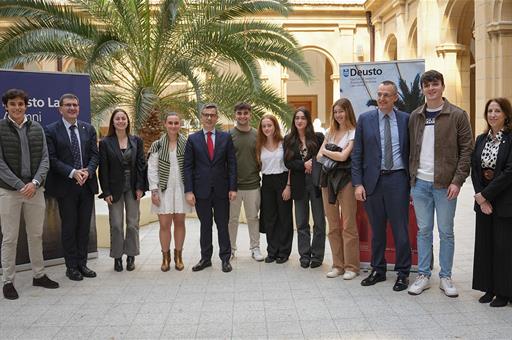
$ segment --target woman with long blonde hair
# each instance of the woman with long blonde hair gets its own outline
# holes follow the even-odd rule
[[[267,114],[262,117],[259,125],[256,146],[256,155],[258,163],[261,166],[262,178],[260,216],[260,224],[266,233],[267,241],[267,256],[264,261],[267,263],[283,263],[287,261],[291,252],[293,237],[293,228],[292,207],[289,172],[284,163],[283,139],[277,119],[273,115]]]

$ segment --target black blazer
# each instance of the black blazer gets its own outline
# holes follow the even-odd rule
[[[65,196],[76,184],[76,180],[68,177],[71,171],[74,169],[70,138],[62,119],[47,125],[45,128],[50,164],[46,185],[46,193],[51,196],[59,198]],[[82,121],[77,121],[77,127],[79,132],[83,167],[88,168],[89,177],[84,186],[88,187],[93,195],[98,193],[98,186],[96,172],[98,161],[98,153],[96,131],[90,124]]]
[[[112,195],[114,202],[118,201],[124,191],[125,177],[123,167],[123,156],[116,135],[108,136],[101,140],[99,144],[99,179],[102,192],[99,197],[102,198]],[[132,149],[131,166],[131,186],[133,197],[136,198],[136,190],[146,191],[145,171],[146,165],[144,154],[144,148],[142,139],[137,136],[129,135],[128,141]]]
[[[474,151],[472,155],[471,164],[471,176],[475,193],[481,193],[484,198],[490,202],[493,208],[493,213],[500,217],[512,217],[512,138],[512,133],[504,133],[498,152],[496,166],[494,172],[494,178],[486,187],[482,180],[481,155],[486,143],[487,134],[482,134],[477,137]],[[481,211],[476,201],[474,208],[477,213]]]
[[[214,159],[210,160],[203,131],[202,129],[188,136],[185,152],[184,163],[184,171],[185,193],[193,192],[197,199],[205,199],[209,197],[212,189],[216,198],[223,199],[228,199],[228,191],[237,191],[237,165],[235,152],[233,142],[230,134],[216,129],[214,152]]]
[[[286,135],[283,145],[285,158],[284,161],[285,166],[291,171],[290,176],[291,194],[291,198],[295,200],[299,199],[303,199],[305,192],[305,180],[306,176],[304,172],[304,162],[310,159],[303,161],[300,154],[299,145],[289,140],[290,135]],[[315,134],[317,139],[318,147],[311,156],[313,160],[313,163],[316,163],[316,156],[324,140],[324,134],[317,132]],[[287,148],[293,150],[293,157],[287,161],[286,157]],[[320,188],[317,187],[316,194],[317,197],[321,196]]]

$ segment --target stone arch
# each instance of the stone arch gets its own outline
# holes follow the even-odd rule
[[[410,27],[408,36],[409,46],[409,54],[410,58],[414,59],[418,57],[417,48],[417,19],[414,19],[414,20]]]
[[[325,124],[330,120],[330,107],[334,101],[334,97],[339,95],[339,66],[336,60],[330,52],[322,47],[314,45],[305,45],[300,48],[306,59],[310,64],[315,77],[309,85],[302,84],[294,74],[288,74],[289,70],[285,68],[281,68],[281,92],[287,100],[290,105],[297,106],[296,104],[303,102],[309,103],[301,106],[307,106],[311,105],[311,110],[312,116],[320,119]]]
[[[492,18],[492,21],[512,21],[512,2],[508,0],[496,0],[494,3],[494,10]]]
[[[389,34],[386,40],[386,42],[384,46],[384,54],[388,61],[389,60],[397,60],[398,53],[397,48],[397,39],[395,35],[393,34]]]

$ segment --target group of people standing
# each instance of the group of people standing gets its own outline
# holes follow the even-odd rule
[[[0,122],[0,216],[2,223],[2,266],[4,270],[4,296],[10,300],[19,297],[13,285],[15,253],[21,206],[25,217],[35,285],[55,289],[59,285],[44,274],[41,240],[44,206],[43,183],[48,194],[57,198],[62,222],[62,238],[68,278],[78,280],[96,275],[87,265],[87,245],[94,194],[98,192],[95,174],[97,165],[103,199],[108,203],[111,229],[111,255],[116,272],[124,270],[122,256],[126,255],[126,270],[135,270],[135,258],[139,253],[139,202],[147,189],[151,192],[152,211],[158,215],[162,256],[161,271],[169,271],[173,258],[175,270],[184,270],[182,255],[185,236],[185,215],[195,209],[200,222],[201,259],[191,269],[198,272],[212,265],[212,226],[216,223],[222,272],[232,271],[230,260],[236,256],[238,223],[243,203],[249,234],[249,249],[254,260],[280,264],[288,261],[292,248],[294,207],[300,267],[315,268],[323,265],[327,217],[333,262],[327,277],[351,280],[360,275],[359,239],[356,221],[357,201],[363,202],[371,227],[371,274],[360,282],[362,286],[370,286],[386,280],[386,225],[391,224],[396,251],[395,268],[398,276],[392,290],[418,295],[430,287],[434,219],[436,215],[440,239],[440,287],[449,298],[459,296],[452,278],[454,247],[454,218],[458,193],[471,169],[475,193],[476,233],[473,288],[485,292],[479,301],[495,307],[507,305],[512,297],[512,251],[508,244],[512,238],[512,152],[511,147],[512,109],[507,98],[490,99],[484,111],[488,129],[477,138],[475,149],[468,114],[443,97],[444,79],[441,73],[430,69],[419,79],[427,102],[409,114],[396,109],[397,87],[392,81],[382,81],[377,90],[377,108],[356,116],[349,98],[341,98],[332,105],[330,128],[325,135],[314,131],[310,112],[304,107],[295,110],[289,132],[284,138],[277,118],[266,113],[258,122],[253,121],[251,104],[241,102],[234,107],[235,126],[227,133],[216,129],[219,108],[214,104],[205,104],[200,113],[202,129],[186,137],[181,131],[181,117],[175,112],[166,113],[163,120],[164,134],[144,153],[143,140],[130,133],[130,117],[123,109],[116,109],[111,116],[107,135],[96,148],[96,133],[90,125],[77,120],[79,109],[78,98],[70,93],[62,96],[59,109],[62,119],[45,127],[46,139],[40,125],[24,118],[28,98],[22,90],[8,90],[2,99],[9,116]],[[418,275],[410,286],[411,252],[409,233],[409,212],[411,196],[418,225]],[[267,253],[265,257],[260,248],[260,231],[267,235]],[[174,238],[174,252],[171,256],[172,234]]]

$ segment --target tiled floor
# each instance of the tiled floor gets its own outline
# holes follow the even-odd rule
[[[214,258],[213,267],[197,273],[191,272],[191,267],[199,258],[199,225],[197,220],[187,220],[187,235],[184,256],[186,268],[183,272],[171,271],[163,274],[159,269],[161,257],[156,223],[141,229],[141,255],[136,258],[136,271],[115,273],[107,249],[100,249],[99,258],[90,261],[90,267],[98,272],[98,278],[75,282],[65,279],[63,265],[47,268],[50,276],[60,282],[61,288],[53,291],[31,286],[31,271],[18,273],[16,283],[20,298],[15,301],[0,300],[0,339],[20,338],[25,339],[125,339],[189,338],[300,339],[376,338],[385,339],[410,338],[501,338],[512,338],[512,306],[494,309],[476,302],[481,293],[471,290],[471,280],[474,227],[471,196],[471,186],[466,184],[460,197],[456,219],[456,247],[454,279],[460,293],[458,298],[447,298],[438,288],[438,279],[434,277],[432,288],[419,296],[413,297],[404,292],[393,292],[394,274],[389,272],[387,281],[372,287],[360,287],[361,276],[352,281],[325,278],[330,262],[330,248],[326,245],[327,254],[323,267],[305,270],[299,267],[295,248],[289,262],[284,265],[257,263],[249,257],[247,227],[241,224],[239,235],[239,251],[233,263],[233,273],[222,273],[218,258]],[[262,249],[266,243],[262,236]]]

